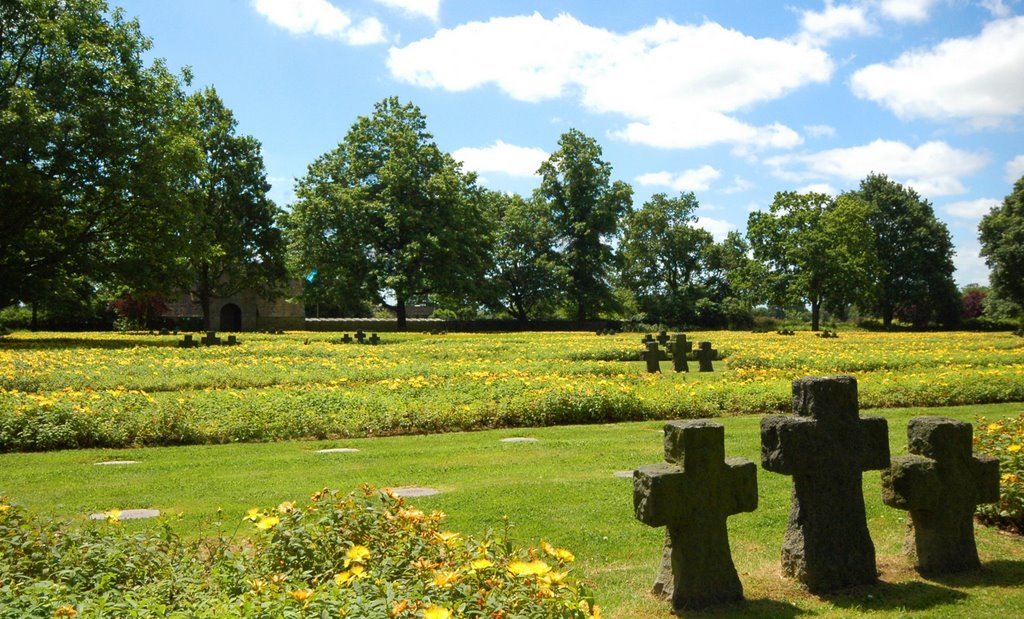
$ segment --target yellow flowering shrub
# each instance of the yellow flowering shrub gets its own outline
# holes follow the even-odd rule
[[[1024,411],[1018,415],[992,422],[985,419],[980,420],[974,434],[974,453],[992,456],[1000,460],[1000,498],[998,503],[979,506],[978,513],[984,521],[1019,532],[1024,533]]]
[[[443,530],[444,513],[415,510],[389,493],[366,487],[350,495],[325,490],[315,493],[305,505],[288,502],[269,509],[252,508],[241,520],[253,529],[251,541],[241,545],[222,538],[191,543],[180,541],[166,524],[156,531],[132,534],[111,521],[80,527],[31,520],[21,509],[0,498],[0,597],[0,617],[188,616],[193,617],[345,617],[402,619],[476,617],[600,618],[589,589],[571,575],[572,552],[543,543],[543,550],[514,547],[510,539],[495,540],[490,531],[477,539]]]

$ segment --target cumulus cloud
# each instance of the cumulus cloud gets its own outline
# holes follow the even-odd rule
[[[703,229],[712,234],[715,241],[720,242],[725,239],[729,232],[738,229],[738,227],[727,221],[700,216],[696,218],[695,227]]]
[[[463,162],[465,168],[477,172],[498,172],[517,177],[529,177],[535,175],[542,162],[548,158],[549,154],[542,149],[533,147],[525,147],[509,144],[499,140],[492,145],[482,148],[463,147],[457,150],[452,154],[453,158]]]
[[[1000,200],[989,198],[982,198],[980,199],[954,202],[945,205],[940,209],[950,216],[961,219],[973,220],[978,221],[993,208],[1001,204]]]
[[[888,108],[901,118],[923,118],[938,119],[967,118],[977,125],[990,125],[1024,112],[1024,16],[990,22],[977,37],[948,39],[929,49],[906,52],[890,63],[870,65],[854,73],[851,79],[852,90],[859,97],[875,101]]]
[[[987,285],[991,273],[980,253],[980,245],[976,242],[957,244],[953,261],[956,270],[955,277],[958,284],[962,286],[972,283]]]
[[[775,176],[790,182],[823,182],[835,179],[851,185],[873,172],[886,174],[899,182],[912,187],[924,196],[937,197],[964,193],[966,189],[961,179],[985,166],[989,158],[983,154],[960,150],[940,141],[927,142],[915,148],[902,142],[879,139],[862,146],[832,149],[810,154],[779,155],[764,160]]]
[[[833,137],[836,135],[836,131],[832,126],[823,124],[821,125],[808,125],[803,127],[804,131],[811,137]]]
[[[1017,156],[1007,163],[1005,167],[1006,174],[1005,178],[1010,184],[1014,183],[1024,175],[1024,154]]]
[[[818,193],[833,196],[837,195],[839,193],[830,183],[814,183],[798,188],[795,192],[803,194],[810,193]]]
[[[981,5],[993,15],[993,17],[1000,18],[1005,18],[1011,16],[1013,12],[1011,8],[1005,4],[1004,0],[981,0]]]
[[[440,0],[374,0],[378,3],[393,8],[398,9],[407,14],[414,16],[426,17],[436,22],[439,16]]]
[[[721,193],[728,194],[732,194],[744,192],[754,187],[753,183],[741,177],[736,176],[733,181],[732,185],[721,190]]]
[[[866,7],[861,5],[835,5],[831,0],[827,0],[824,10],[819,12],[810,10],[802,11],[800,19],[800,32],[797,39],[812,45],[825,45],[833,40],[858,35],[865,35],[874,33],[877,29],[868,18]]]
[[[705,165],[699,168],[687,170],[678,174],[667,172],[660,172],[644,174],[634,179],[638,184],[646,186],[665,186],[677,191],[707,191],[710,187],[710,183],[721,176],[721,172],[709,165]]]
[[[900,22],[921,22],[927,20],[930,10],[937,0],[879,0],[877,3],[879,9],[883,15],[890,19]]]
[[[795,131],[778,123],[754,127],[736,116],[742,110],[781,97],[807,84],[829,80],[834,66],[827,53],[801,42],[751,37],[709,21],[696,27],[659,19],[655,24],[622,35],[587,25],[564,13],[550,20],[537,13],[529,16],[500,17],[441,30],[431,37],[389,51],[388,67],[396,79],[419,86],[460,92],[492,84],[515,100],[533,102],[573,96],[589,111],[622,115],[628,124],[612,135],[626,141],[667,148],[686,148],[728,143],[778,148],[793,147],[802,141]]]
[[[353,45],[363,45],[380,43],[385,40],[383,24],[373,18],[367,18],[355,24],[351,17],[326,0],[252,0],[254,8],[271,23],[288,31],[293,34],[307,34],[340,40]]]

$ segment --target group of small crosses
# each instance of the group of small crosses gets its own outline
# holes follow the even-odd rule
[[[216,331],[207,331],[204,337],[198,340],[194,339],[192,334],[184,334],[183,339],[177,343],[179,348],[198,348],[200,345],[205,346],[233,346],[239,343],[235,335],[230,335],[224,340],[217,336]]]
[[[642,338],[641,343],[647,348],[639,354],[641,359],[645,361],[648,373],[660,373],[660,361],[671,359],[674,372],[689,372],[689,366],[687,362],[688,355],[693,352],[693,342],[688,342],[684,334],[676,334],[671,340],[666,331],[661,331],[657,337],[647,334]],[[717,356],[717,350],[713,349],[710,342],[701,342],[694,356],[698,362],[698,372],[713,372],[713,362]],[[667,350],[671,352],[671,357],[658,346],[663,346],[668,346]]]
[[[911,514],[905,549],[921,573],[932,575],[980,568],[973,527],[974,506],[999,499],[999,463],[995,458],[972,456],[972,425],[944,417],[917,417],[908,422],[908,455],[890,459],[887,420],[882,417],[859,417],[856,379],[848,376],[802,378],[793,382],[793,416],[766,416],[761,421],[761,466],[768,471],[794,477],[791,509],[784,537],[781,562],[784,574],[803,583],[811,592],[821,593],[877,581],[874,547],[867,528],[861,472],[881,469],[883,503]],[[756,464],[744,458],[724,458],[724,426],[707,420],[669,422],[664,429],[665,463],[639,467],[633,472],[635,517],[649,526],[667,526],[666,542],[653,594],[671,601],[675,613],[742,599],[742,587],[730,555],[726,517],[758,508]]]
[[[358,330],[355,334],[354,338],[347,333],[344,334],[340,341],[344,344],[350,344],[354,342],[358,344],[364,344],[377,345],[381,341],[377,333],[374,333],[368,338],[362,330]]]

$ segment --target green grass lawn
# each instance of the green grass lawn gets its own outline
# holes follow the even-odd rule
[[[446,511],[450,527],[469,535],[500,526],[506,514],[514,525],[513,536],[524,544],[536,544],[541,538],[576,553],[578,574],[594,585],[607,617],[667,617],[669,606],[646,595],[657,569],[664,532],[641,525],[632,515],[632,480],[614,477],[615,472],[662,460],[661,421],[573,426],[369,439],[135,449],[0,454],[0,493],[40,515],[83,521],[88,513],[116,508],[154,507],[160,509],[182,535],[201,536],[234,531],[248,507],[271,507],[285,500],[305,501],[312,492],[325,487],[350,491],[364,482],[378,486],[426,485],[442,490],[441,495],[408,500],[417,507]],[[733,556],[749,601],[693,616],[784,617],[806,616],[839,617],[868,613],[880,617],[1024,617],[1024,540],[983,526],[976,530],[984,569],[978,573],[935,579],[918,577],[901,551],[907,514],[882,505],[878,471],[865,474],[865,499],[881,575],[880,584],[824,597],[811,595],[780,575],[779,552],[789,507],[791,479],[759,470],[759,510],[729,519]],[[1024,403],[864,412],[887,416],[893,456],[906,453],[905,422],[915,415],[936,414],[973,422],[982,415],[992,419],[1024,412]],[[759,416],[725,417],[727,456],[743,456],[759,463]],[[500,443],[500,437],[529,436],[539,439],[537,443]],[[140,465],[96,466],[94,462],[123,459],[140,461]],[[358,453],[317,454],[324,447],[355,447]],[[140,521],[123,523],[131,527],[152,526]]]

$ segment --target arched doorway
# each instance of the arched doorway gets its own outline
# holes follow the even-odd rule
[[[220,309],[220,331],[229,332],[237,332],[242,330],[242,312],[240,307],[233,303],[227,303]]]

